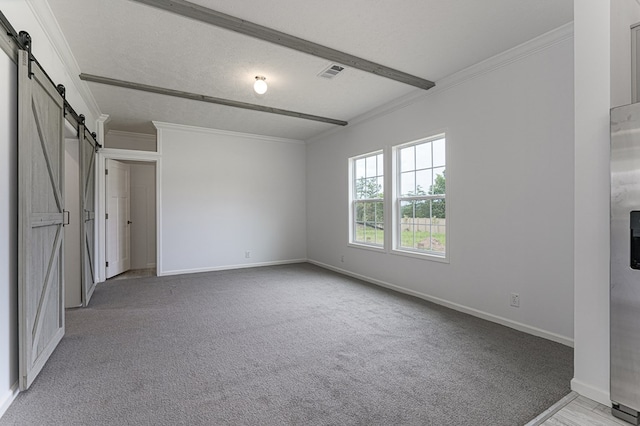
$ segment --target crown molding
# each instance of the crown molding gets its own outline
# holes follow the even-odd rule
[[[72,83],[77,91],[85,102],[91,113],[97,119],[102,114],[98,105],[86,82],[81,81],[79,77],[81,72],[80,68],[55,17],[47,0],[26,0],[26,2],[36,18],[40,26],[49,40],[56,54],[61,61],[67,72]]]
[[[524,59],[546,49],[573,38],[573,21],[519,45],[444,78],[440,81],[439,86],[431,93],[436,93],[447,90],[458,85],[506,66]]]
[[[454,87],[521,60],[573,38],[573,21],[546,33],[455,73],[436,81],[436,86],[428,91],[416,90],[349,120],[349,128],[394,112],[423,100],[438,93],[446,91]],[[306,143],[311,143],[343,130],[334,128],[319,134],[307,140]]]
[[[152,121],[153,125],[159,130],[175,130],[206,134],[228,136],[238,137],[278,143],[299,144],[305,144],[305,142],[301,140],[292,139],[246,133],[223,130],[207,128],[163,122],[156,121]]]

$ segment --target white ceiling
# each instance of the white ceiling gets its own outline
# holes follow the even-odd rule
[[[48,0],[82,72],[86,73],[290,110],[348,121],[394,99],[420,89],[353,69],[347,69],[333,81],[316,77],[331,62],[127,0]],[[319,2],[294,0],[250,1],[224,0],[192,0],[197,4],[351,54],[436,82],[440,79],[569,22],[573,20],[573,0],[326,0]],[[110,129],[143,133],[155,133],[151,120],[305,140],[333,127],[329,124],[281,116],[89,83],[89,87],[102,112],[111,116]],[[252,84],[256,75],[265,75],[270,88],[264,97],[253,94]]]

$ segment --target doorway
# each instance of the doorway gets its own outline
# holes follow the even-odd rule
[[[101,204],[99,214],[101,218],[99,232],[104,232],[105,244],[101,247],[103,280],[157,275],[157,219],[158,215],[157,206],[159,157],[157,153],[108,149],[104,149],[99,164],[105,169],[99,172],[101,177],[99,184]]]

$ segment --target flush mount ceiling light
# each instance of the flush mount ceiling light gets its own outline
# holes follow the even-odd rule
[[[256,76],[255,79],[254,85],[253,87],[255,92],[260,95],[265,94],[268,88],[266,82],[266,78],[263,76]]]

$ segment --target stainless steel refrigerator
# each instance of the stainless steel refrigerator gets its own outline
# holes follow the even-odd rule
[[[611,219],[610,290],[610,397],[613,405],[612,412],[615,416],[623,419],[635,425],[639,425],[640,397],[640,103],[611,109]]]

